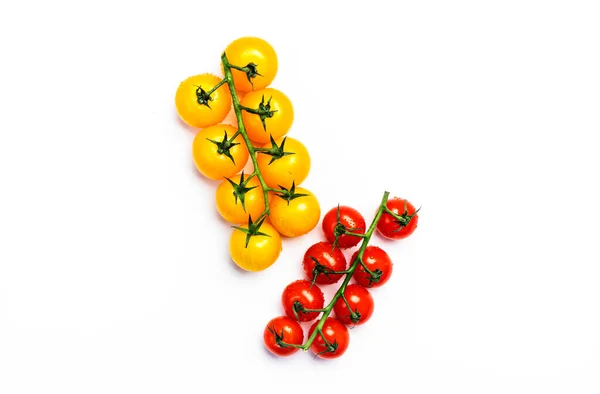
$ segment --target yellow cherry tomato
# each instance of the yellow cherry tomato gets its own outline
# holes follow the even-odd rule
[[[271,143],[262,146],[269,149],[276,148],[282,152],[284,156],[273,156],[262,153],[258,154],[257,159],[259,169],[267,185],[272,188],[279,188],[279,185],[289,188],[293,182],[297,185],[301,184],[309,174],[311,161],[308,151],[304,145],[298,140],[289,137],[285,137],[275,141],[277,147],[273,147]]]
[[[232,125],[218,124],[203,129],[198,132],[193,140],[192,149],[193,160],[197,168],[202,174],[211,179],[220,180],[226,177],[230,177],[240,172],[248,161],[249,154],[241,133],[231,142],[231,138],[237,131]]]
[[[244,175],[244,180],[241,180],[241,175],[236,175],[221,182],[216,191],[216,206],[218,211],[223,218],[229,222],[234,224],[247,223],[249,214],[254,221],[261,215],[265,208],[264,195],[258,179],[254,177],[247,181],[248,177]],[[231,182],[235,183],[234,187]],[[244,195],[241,198],[240,194]],[[245,193],[239,193],[245,191]]]
[[[268,88],[247,93],[241,101],[241,105],[256,110],[263,109],[268,115],[261,119],[261,115],[242,110],[242,116],[245,127],[249,137],[253,141],[264,144],[270,141],[270,134],[274,139],[278,139],[287,134],[292,125],[294,118],[294,113],[292,103],[286,95],[277,89]]]
[[[257,235],[251,236],[246,247],[247,234],[239,229],[234,229],[230,239],[230,255],[233,261],[241,268],[248,271],[261,271],[271,266],[277,259],[282,249],[282,241],[278,232],[266,220],[260,227],[258,231],[267,235]],[[242,228],[248,229],[248,225],[243,225]]]
[[[289,237],[295,237],[303,235],[315,228],[320,218],[320,206],[316,197],[308,190],[298,186],[295,190],[295,194],[305,194],[305,196],[298,197],[288,201],[276,195],[272,195],[270,199],[270,221],[277,231],[283,235]]]
[[[240,70],[232,69],[232,73],[236,89],[243,92],[262,89],[268,86],[272,82],[276,75],[278,67],[278,62],[276,53],[269,43],[262,39],[254,37],[242,37],[229,44],[225,50],[229,63],[239,67],[245,67],[250,64],[258,74],[251,78],[252,82],[251,84],[246,73]]]
[[[226,84],[222,85],[209,96],[206,94],[211,90],[222,80],[218,77],[211,74],[200,74],[188,78],[181,82],[176,92],[175,99],[176,109],[179,116],[184,122],[193,127],[197,128],[201,128],[216,124],[222,121],[228,114],[232,106],[232,101],[230,91]]]

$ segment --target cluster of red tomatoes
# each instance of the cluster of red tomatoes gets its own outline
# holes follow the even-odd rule
[[[288,356],[301,349],[306,350],[310,349],[316,355],[322,358],[338,358],[347,350],[350,337],[347,326],[355,326],[363,324],[371,318],[374,310],[374,301],[369,289],[382,286],[388,281],[392,273],[393,265],[389,255],[379,247],[367,245],[373,230],[367,231],[365,220],[357,210],[346,206],[339,206],[328,211],[323,220],[322,226],[326,241],[317,243],[308,248],[303,259],[303,268],[307,278],[292,282],[282,292],[282,305],[286,315],[274,318],[267,325],[264,331],[264,343],[271,352],[280,356]],[[377,231],[388,239],[403,239],[415,232],[418,222],[418,212],[411,203],[403,199],[393,198],[380,207],[382,213],[376,225]],[[328,305],[325,307],[325,297],[319,285],[332,285],[343,279],[342,284]],[[349,266],[342,250],[357,246],[362,239],[364,244],[352,255]],[[306,343],[303,329],[299,322],[310,322],[322,316],[309,327]],[[329,316],[332,311],[336,317]]]
[[[216,191],[216,209],[225,220],[235,225],[230,241],[230,255],[237,265],[248,271],[258,271],[266,269],[276,261],[282,249],[282,236],[294,237],[306,234],[317,225],[320,217],[320,204],[312,192],[299,186],[309,175],[311,161],[307,148],[297,139],[286,137],[293,123],[294,111],[290,99],[281,91],[268,87],[275,78],[278,68],[277,54],[269,43],[257,37],[242,37],[227,46],[221,58],[223,77],[205,73],[189,77],[180,83],[175,96],[175,105],[180,118],[189,125],[198,129],[192,145],[192,156],[198,171],[206,177],[220,182]],[[222,124],[232,107],[236,115],[236,124]]]

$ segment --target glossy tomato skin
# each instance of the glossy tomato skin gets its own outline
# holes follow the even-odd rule
[[[209,140],[220,142],[224,139],[224,133],[226,132],[229,138],[233,136],[237,130],[233,126],[224,124],[219,124],[204,128],[197,133],[192,144],[192,154],[194,162],[198,171],[208,178],[215,180],[221,180],[225,177],[230,177],[240,172],[248,161],[249,153],[241,135],[238,135],[233,142],[239,144],[232,147],[230,151],[233,161],[226,155],[218,152],[218,146]]]
[[[297,187],[306,179],[310,171],[311,161],[309,153],[306,147],[299,141],[293,138],[287,137],[284,144],[284,152],[291,153],[275,160],[271,162],[272,156],[265,154],[259,154],[257,157],[258,165],[262,175],[267,185],[272,188],[279,188],[280,185],[289,188],[294,183]],[[283,137],[275,141],[278,147],[283,143]],[[272,143],[267,143],[261,147],[268,149],[272,147]]]
[[[262,123],[260,116],[246,111],[242,111],[242,118],[247,132],[250,139],[260,144],[265,144],[270,142],[270,135],[276,140],[281,138],[287,134],[291,127],[294,119],[294,111],[293,106],[289,98],[282,92],[276,89],[271,88],[267,88],[247,93],[240,102],[242,106],[255,109],[258,109],[264,97],[264,105],[270,100],[270,109],[273,113],[272,116],[265,119],[266,130]]]
[[[277,74],[278,66],[278,61],[276,53],[272,46],[263,39],[255,37],[243,37],[237,39],[229,44],[225,50],[229,63],[236,66],[245,67],[250,63],[254,63],[259,74],[252,79],[252,83],[248,82],[247,74],[239,70],[231,69],[236,89],[242,92],[248,92],[254,90],[259,90],[264,88],[271,84]]]
[[[318,242],[307,249],[304,255],[303,262],[303,268],[307,277],[311,282],[313,279],[313,274],[316,264],[311,257],[313,257],[326,269],[330,271],[344,271],[347,267],[346,258],[339,248],[333,248],[332,244],[328,242]],[[321,284],[332,284],[337,282],[344,276],[341,274],[330,274],[326,275],[321,273],[317,275],[316,283]]]
[[[393,240],[403,239],[411,235],[417,228],[419,218],[415,208],[411,203],[404,199],[396,198],[392,198],[386,203],[387,208],[398,215],[403,215],[409,220],[407,225],[404,226],[398,223],[395,218],[388,213],[384,212],[381,217],[377,225],[377,229],[380,234],[389,239],[395,239]]]
[[[294,313],[294,303],[299,302],[305,309],[322,309],[324,306],[324,296],[322,291],[316,284],[312,285],[308,280],[297,280],[288,285],[284,290],[282,296],[282,302],[286,315],[291,318],[303,322],[307,322],[316,319],[320,312],[311,312],[305,313],[301,311],[296,311],[298,318]]]
[[[378,269],[382,272],[378,282],[371,282],[371,275],[364,270],[363,266],[359,264],[354,272],[353,277],[357,283],[364,287],[374,288],[383,286],[389,279],[393,270],[393,264],[388,254],[379,247],[370,245],[366,247],[362,259],[369,270],[373,272]],[[352,261],[354,261],[358,254],[358,250],[352,257]]]
[[[222,181],[217,188],[215,201],[218,212],[225,220],[233,224],[247,223],[249,214],[254,221],[261,215],[265,208],[264,197],[258,178],[254,177],[246,184],[246,188],[253,188],[245,194],[243,207],[240,198],[236,199],[233,193],[234,189],[230,182],[226,180]],[[236,184],[240,184],[240,175],[236,175],[230,178]]]
[[[358,284],[349,284],[344,291],[344,295],[351,309],[355,314],[355,318],[358,318],[358,321],[353,321],[349,308],[341,297],[337,300],[334,306],[334,311],[337,319],[341,322],[347,325],[361,325],[367,322],[372,316],[374,309],[374,301],[372,296],[366,288]]]
[[[279,356],[289,356],[297,352],[298,348],[281,346],[277,343],[276,336],[277,334],[283,342],[298,345],[302,345],[304,338],[304,333],[302,328],[298,322],[286,316],[281,316],[273,319],[266,325],[263,336],[264,342],[267,349],[272,353]]]
[[[318,200],[314,194],[305,188],[299,187],[295,188],[296,193],[306,195],[288,201],[276,195],[271,194],[270,199],[270,218],[272,225],[276,228],[278,232],[287,237],[296,237],[306,234],[317,226],[320,218],[320,206]]]
[[[335,344],[336,348],[334,352],[328,351],[328,347],[321,335],[317,334],[310,348],[314,354],[323,359],[333,359],[342,356],[348,348],[350,337],[348,329],[345,325],[335,318],[328,317],[325,322],[322,328],[322,331],[325,338],[330,345]],[[308,335],[309,339],[319,322],[317,321],[310,327]]]
[[[282,249],[282,241],[278,232],[266,221],[260,226],[260,232],[265,233],[267,236],[259,235],[251,237],[247,247],[246,246],[246,233],[235,228],[230,239],[230,255],[233,261],[241,268],[245,270],[254,272],[263,270],[271,266],[278,258]],[[248,229],[248,225],[243,225],[239,227]]]
[[[175,99],[176,110],[180,118],[189,125],[195,128],[202,128],[222,122],[232,107],[232,101],[230,92],[227,86],[223,85],[210,95],[210,101],[207,102],[209,106],[198,103],[198,95],[200,87],[207,93],[215,87],[220,82],[221,78],[211,74],[201,74],[192,76],[181,82],[176,92]]]
[[[346,206],[339,206],[341,224],[348,229],[354,229],[350,232],[364,234],[366,230],[366,225],[364,217],[356,209]],[[338,206],[328,211],[325,215],[322,222],[322,229],[327,240],[331,243],[333,243],[335,239],[335,231],[337,223],[337,218]],[[361,240],[361,238],[349,235],[340,235],[338,239],[338,245],[342,250],[356,246]]]

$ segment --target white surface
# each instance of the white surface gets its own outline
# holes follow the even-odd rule
[[[335,6],[323,1],[287,9],[288,3],[253,1],[251,6],[197,0],[186,2],[3,2],[0,8],[0,183],[0,393],[149,393],[277,392],[280,385],[290,392],[307,392],[307,387],[353,392],[456,393],[598,393],[600,389],[600,274],[597,134],[600,130],[600,8],[596,1],[441,1],[401,2],[394,11],[379,1]],[[308,145],[314,168],[304,185],[318,194],[324,211],[339,202],[359,208],[369,220],[385,189],[423,206],[419,230],[404,242],[393,244],[376,239],[395,259],[395,273],[386,287],[373,291],[377,308],[370,324],[354,329],[345,357],[331,362],[314,361],[308,353],[278,360],[263,350],[262,331],[268,319],[282,313],[278,302],[283,287],[301,276],[300,259],[307,246],[320,239],[320,231],[286,243],[280,259],[268,272],[243,274],[228,260],[229,227],[217,218],[213,203],[214,184],[197,176],[189,155],[193,133],[177,121],[172,100],[179,81],[192,74],[219,70],[219,55],[228,42],[242,35],[257,35],[273,43],[281,63],[274,85],[289,95],[297,113],[291,134]]]

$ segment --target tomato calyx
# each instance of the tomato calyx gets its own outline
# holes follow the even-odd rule
[[[330,343],[323,334],[322,332],[318,332],[321,336],[323,341],[323,345],[326,349],[320,352],[316,353],[314,357],[315,359],[319,356],[326,353],[334,353],[338,350],[339,345],[336,338],[333,343]]]
[[[300,321],[299,314],[299,313],[306,314],[310,313],[317,312],[319,313],[324,311],[324,309],[308,309],[304,307],[302,303],[298,300],[295,300],[292,306],[292,310],[297,320]],[[315,281],[313,280],[311,283],[311,287],[314,285]]]
[[[391,232],[398,232],[404,227],[408,225],[413,218],[420,211],[421,207],[420,207],[411,214],[409,216],[408,211],[407,201],[408,200],[404,199],[404,212],[399,215],[395,213],[386,206],[384,209],[384,211],[394,217],[394,222],[398,224],[398,228],[395,229]]]
[[[339,204],[338,204],[336,216],[336,220],[337,222],[333,230],[334,237],[335,237],[332,250],[336,248],[339,242],[339,238],[343,235],[360,236],[364,236],[361,234],[355,234],[351,232],[358,230],[363,230],[360,228],[347,228],[341,221],[341,209]]]
[[[284,332],[283,328],[280,333],[277,332],[274,327],[268,325],[268,329],[270,333],[274,335],[275,341],[277,345],[283,348],[288,347],[296,347],[284,342]]]
[[[254,87],[252,79],[256,77],[257,76],[262,76],[258,71],[257,67],[258,65],[252,62],[250,62],[244,67],[243,68],[248,80],[250,84]]]
[[[245,246],[247,249],[250,239],[254,236],[265,236],[270,237],[270,235],[259,231],[262,225],[266,219],[266,216],[264,216],[254,224],[250,215],[248,217],[248,223],[247,228],[242,227],[238,226],[231,226],[234,228],[246,234],[246,241]]]
[[[333,279],[328,275],[339,275],[346,274],[346,271],[335,271],[327,267],[322,264],[313,256],[309,256],[311,260],[315,263],[312,273],[313,278],[312,279],[311,286],[315,284],[317,279],[318,275],[323,275],[329,279]]]
[[[239,106],[244,110],[252,114],[259,115],[263,128],[265,132],[267,131],[266,122],[267,117],[271,119],[278,110],[271,110],[271,106],[270,103],[272,99],[271,95],[265,104],[265,98],[263,93],[261,100],[257,109],[243,106]]]
[[[362,316],[358,310],[357,308],[356,310],[351,312],[350,317],[351,321],[356,324],[359,322]]]
[[[358,309],[352,310],[352,309],[348,301],[343,293],[342,293],[341,297],[350,313],[350,318],[353,323],[358,324],[362,316]]]
[[[275,195],[280,198],[286,201],[287,201],[287,206],[293,200],[301,197],[308,196],[308,194],[302,193],[296,193],[295,189],[296,191],[295,181],[293,181],[292,186],[288,189],[280,185],[277,186],[282,190],[279,190]]]
[[[370,274],[369,281],[369,287],[374,283],[378,283],[381,279],[383,273],[381,269],[378,268],[373,271],[366,269],[366,266],[365,268],[368,272]]]
[[[193,86],[196,86],[196,95],[198,104],[208,106],[206,107],[211,108],[209,104],[209,101],[213,101],[213,99],[210,94],[210,93],[206,92],[201,86],[195,85]]]
[[[300,320],[298,313],[304,313],[304,308],[300,301],[297,300],[293,302],[292,310],[297,321],[301,321]]]
[[[293,152],[285,152],[284,148],[287,137],[284,137],[279,147],[276,142],[270,134],[270,140],[272,147],[264,150],[259,151],[259,153],[265,154],[273,157],[271,159],[268,164],[269,165],[275,161],[285,156],[296,154]]]
[[[206,139],[217,146],[217,153],[220,155],[226,155],[235,165],[235,161],[229,150],[240,143],[233,142],[238,135],[239,131],[234,134],[231,138],[229,138],[226,129],[224,132],[224,136],[222,141],[218,141],[207,138]]]
[[[362,260],[362,258],[359,258],[359,263],[367,274],[369,274],[369,279],[368,277],[369,282],[368,287],[371,287],[373,283],[378,283],[381,279],[383,272],[380,268],[376,268],[375,270],[371,270],[366,266]]]
[[[272,118],[274,114],[278,110],[271,111],[270,103],[272,98],[272,95],[265,104],[264,99],[264,95],[262,95],[261,102],[259,103],[258,114],[259,116],[265,132],[267,131],[266,122],[264,121],[268,118]]]
[[[244,171],[242,171],[240,175],[240,179],[239,184],[234,182],[230,178],[224,177],[229,182],[233,189],[233,193],[236,205],[239,198],[239,200],[245,213],[246,212],[245,205],[245,196],[248,192],[257,187],[258,186],[247,187],[248,182],[252,179],[252,175],[246,179],[244,179]]]
[[[257,77],[258,76],[264,76],[258,72],[258,65],[252,62],[251,62],[246,65],[247,66],[241,67],[231,64],[227,63],[229,67],[245,73],[249,83],[253,86],[251,87],[254,88],[253,81],[253,79]]]

